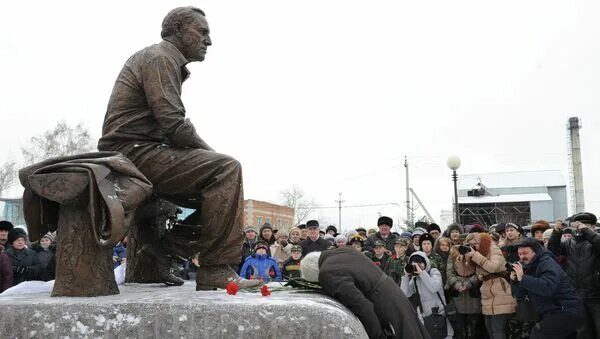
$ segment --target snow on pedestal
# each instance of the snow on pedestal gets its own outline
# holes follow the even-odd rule
[[[195,292],[193,283],[187,283],[180,287],[167,287],[157,284],[130,284],[120,287],[120,295],[115,295],[89,298],[79,297],[51,297],[46,293],[0,296],[0,331],[2,337],[19,338],[42,337],[96,338],[317,338],[368,338],[359,320],[346,308],[334,300],[321,294],[297,290],[273,291],[271,296],[263,297],[259,291],[253,292],[240,291],[237,295],[228,295],[224,290]]]

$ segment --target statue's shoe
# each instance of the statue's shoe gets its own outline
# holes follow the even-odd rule
[[[155,263],[157,268],[158,278],[165,284],[169,286],[180,286],[184,284],[184,280],[177,276],[173,274],[171,270],[172,266],[171,258],[158,246],[154,244],[151,245],[147,244],[142,247],[138,253],[145,256]]]
[[[242,289],[253,288],[261,286],[263,282],[259,280],[250,280],[242,278],[227,265],[212,265],[208,266],[199,266],[196,277],[196,291],[205,290],[213,290],[217,288],[225,289],[228,284],[233,281]]]

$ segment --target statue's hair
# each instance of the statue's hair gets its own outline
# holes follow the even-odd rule
[[[162,25],[161,37],[165,38],[175,33],[174,27],[176,23],[183,25],[190,24],[198,13],[205,17],[205,12],[196,7],[190,6],[185,7],[179,7],[172,10],[167,14],[163,20]]]

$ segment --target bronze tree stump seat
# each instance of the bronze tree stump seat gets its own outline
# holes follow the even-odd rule
[[[31,240],[38,240],[45,232],[57,230],[56,275],[52,296],[99,296],[119,293],[113,271],[112,254],[114,246],[127,235],[129,225],[134,219],[135,209],[152,195],[152,185],[129,160],[117,152],[95,152],[83,154],[49,159],[20,170],[19,175],[20,180],[25,189],[23,197],[24,212]]]

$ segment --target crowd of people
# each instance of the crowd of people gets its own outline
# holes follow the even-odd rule
[[[444,231],[435,223],[417,222],[413,231],[392,232],[393,220],[388,217],[379,217],[376,229],[357,228],[340,235],[335,226],[328,226],[323,230],[316,219],[287,230],[277,230],[267,223],[258,228],[249,225],[244,229],[245,237],[242,247],[243,257],[236,269],[240,276],[247,279],[259,279],[265,282],[282,281],[301,277],[302,258],[313,252],[325,252],[332,249],[345,247],[359,253],[394,282],[410,301],[419,321],[424,322],[432,316],[443,316],[446,322],[445,334],[434,333],[431,337],[460,338],[600,338],[600,235],[595,232],[596,218],[592,213],[579,213],[564,220],[551,223],[541,220],[534,222],[529,236],[517,223],[501,223],[491,226],[450,224]],[[54,279],[55,259],[55,234],[49,232],[37,242],[29,244],[26,231],[6,221],[0,221],[0,292],[27,280],[39,280],[46,281]],[[115,267],[126,263],[126,238],[114,248],[113,262]],[[198,264],[198,257],[191,260],[176,269],[181,276],[189,279]]]
[[[592,213],[580,213],[566,219],[550,223],[544,220],[534,221],[529,235],[516,223],[501,223],[485,227],[478,224],[466,225],[451,224],[444,231],[436,224],[418,222],[412,232],[392,232],[393,220],[387,217],[378,218],[378,229],[358,228],[339,235],[334,225],[321,230],[318,221],[313,220],[286,231],[277,231],[267,223],[259,229],[252,227],[245,228],[244,256],[239,274],[246,278],[278,281],[300,276],[301,259],[311,252],[321,252],[340,247],[352,248],[360,252],[396,283],[410,300],[421,322],[433,315],[442,315],[447,320],[443,337],[436,333],[431,337],[463,338],[600,338],[600,236],[595,232],[596,218]]]

